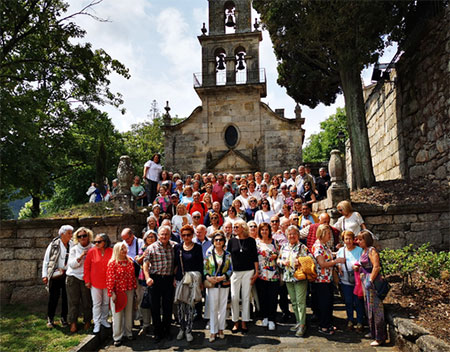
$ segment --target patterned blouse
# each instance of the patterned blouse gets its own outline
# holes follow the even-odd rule
[[[332,252],[327,246],[322,244],[318,238],[312,248],[312,253],[317,260],[317,256],[323,256],[326,262],[333,260]],[[333,267],[323,268],[317,263],[316,267],[317,277],[315,283],[330,283],[333,277],[332,272]]]
[[[211,248],[211,250],[207,252],[204,262],[203,272],[205,279],[207,275],[208,276],[220,276],[224,275],[226,278],[224,282],[221,282],[215,285],[215,287],[222,287],[222,285],[228,283],[232,273],[231,257],[230,252],[224,251],[224,255],[220,256],[216,253],[214,248]],[[216,272],[219,268],[223,268],[220,272]],[[213,252],[216,258],[216,261],[214,261]],[[225,259],[225,262],[222,266],[222,264]],[[217,267],[215,266],[217,262]]]
[[[136,281],[135,276],[134,263],[130,260],[115,262],[117,261],[110,261],[108,264],[106,274],[106,283],[108,295],[111,297],[113,292],[117,294],[117,292],[122,292],[135,289],[136,287]]]
[[[259,273],[258,278],[262,280],[269,281],[279,281],[280,276],[276,261],[277,258],[271,259],[274,254],[278,257],[279,251],[278,247],[275,241],[269,244],[267,244],[260,240],[257,240],[257,246],[259,269]]]
[[[283,271],[282,276],[284,282],[295,282],[299,281],[294,277],[295,270],[295,266],[298,257],[307,256],[309,252],[308,251],[307,247],[303,244],[299,242],[293,246],[289,243],[284,244],[281,248],[279,258],[279,263],[288,260],[289,264],[286,266],[280,265]]]

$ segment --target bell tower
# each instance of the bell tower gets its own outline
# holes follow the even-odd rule
[[[260,97],[266,97],[266,84],[265,71],[259,67],[259,43],[262,39],[262,33],[258,29],[256,21],[252,29],[251,12],[251,0],[209,0],[209,33],[204,23],[202,30],[202,35],[198,37],[202,50],[202,72],[194,74],[194,87],[201,98],[208,90],[222,86],[231,87],[238,85],[242,85],[259,90]]]

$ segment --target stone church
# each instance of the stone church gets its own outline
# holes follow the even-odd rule
[[[299,104],[295,110],[295,119],[284,118],[284,109],[273,110],[260,99],[267,96],[265,70],[259,66],[259,42],[263,39],[256,20],[252,27],[251,12],[251,0],[209,0],[209,33],[204,23],[201,30],[203,34],[198,37],[202,50],[202,72],[194,75],[194,87],[202,102],[187,119],[177,124],[172,124],[168,109],[164,119],[165,149],[165,168],[183,173],[204,172],[229,172],[236,173],[253,172],[258,170],[267,171],[272,174],[280,173],[285,169],[298,166],[302,159],[302,144],[304,140],[303,120]]]

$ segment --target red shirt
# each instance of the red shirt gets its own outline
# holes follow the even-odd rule
[[[108,292],[108,296],[111,297],[113,292],[117,294],[118,292],[122,292],[135,289],[136,287],[136,280],[135,275],[134,266],[133,262],[129,259],[125,261],[118,261],[120,262],[113,261],[108,263],[106,277],[106,284]]]
[[[85,283],[91,283],[93,287],[100,289],[106,288],[106,272],[108,263],[111,258],[113,252],[112,248],[106,248],[103,257],[101,254],[101,250],[95,247],[94,247],[89,250],[85,260],[84,267],[84,278]]]
[[[206,214],[208,210],[206,204],[202,202],[192,202],[188,204],[187,209],[190,215],[192,215],[195,211],[199,211],[201,215],[200,223],[203,224],[204,222],[204,217]]]

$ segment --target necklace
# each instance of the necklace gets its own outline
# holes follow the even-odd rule
[[[241,239],[238,238],[238,242],[240,250],[240,253],[244,252],[243,251],[243,247],[244,249],[242,242],[241,244]],[[245,240],[246,239],[242,240],[245,241]]]
[[[194,246],[194,243],[191,243],[189,247],[184,244],[183,245],[183,249],[187,251],[191,250]]]

